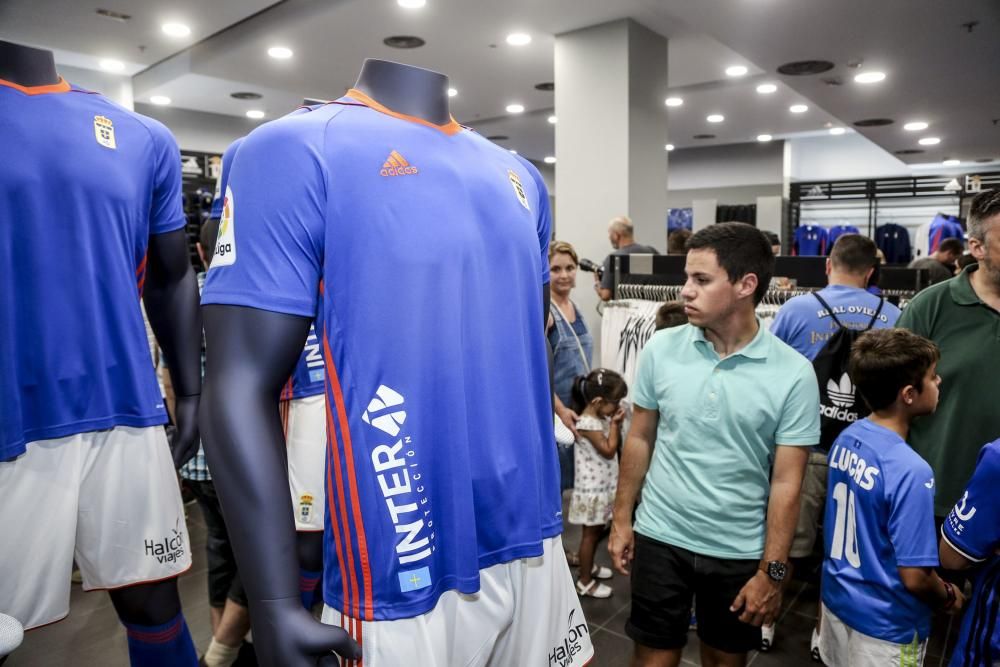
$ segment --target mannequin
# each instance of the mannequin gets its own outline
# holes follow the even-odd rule
[[[315,658],[332,650],[347,658],[361,657],[360,649],[342,629],[318,623],[301,608],[296,578],[296,547],[277,405],[278,393],[301,351],[312,318],[249,307],[215,304],[203,306],[208,353],[201,425],[210,465],[219,472],[215,479],[249,598],[257,656],[262,665],[288,665],[295,667],[315,664]],[[369,58],[364,64],[355,89],[391,110],[439,126],[449,123],[447,77],[433,71]],[[538,305],[542,323],[548,310],[548,283],[543,285]]]
[[[148,317],[169,368],[178,397],[175,421],[177,427],[170,448],[174,464],[178,467],[196,452],[198,446],[197,413],[201,388],[200,365],[200,339],[201,321],[197,286],[190,264],[185,234],[183,228],[150,236],[147,248],[143,294]],[[175,576],[152,583],[127,584],[108,592],[119,617],[131,630],[140,631],[182,618]],[[0,78],[16,87],[52,87],[66,85],[57,73],[52,52],[0,40]],[[171,654],[170,659],[176,661],[179,655],[194,656],[194,649],[187,634],[187,642],[178,653]],[[150,653],[137,658],[129,635],[133,664],[149,664]],[[113,308],[132,308],[114,301]],[[63,573],[46,573],[58,577]],[[50,91],[38,89],[38,94]]]

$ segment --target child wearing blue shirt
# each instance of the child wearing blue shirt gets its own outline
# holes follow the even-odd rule
[[[934,478],[930,466],[905,443],[914,418],[932,413],[937,406],[940,380],[935,371],[940,352],[931,341],[905,330],[887,329],[867,331],[852,346],[849,374],[873,414],[849,426],[835,441],[829,455],[828,491],[825,518],[825,553],[822,581],[823,614],[819,649],[824,663],[841,667],[922,666],[934,608],[956,613],[964,602],[961,592],[934,572],[939,561],[934,522]]]

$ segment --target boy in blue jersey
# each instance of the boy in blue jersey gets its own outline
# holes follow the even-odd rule
[[[990,667],[1000,662],[1000,626],[996,622],[1000,599],[1000,496],[1000,439],[983,446],[975,470],[962,497],[949,514],[943,524],[939,550],[941,565],[946,568],[956,570],[978,567],[968,611],[964,616],[957,644],[949,667]]]
[[[935,574],[938,558],[933,516],[934,478],[930,466],[905,443],[914,418],[932,413],[938,401],[940,379],[935,372],[940,352],[932,342],[902,329],[871,330],[856,340],[851,352],[850,375],[873,414],[849,426],[835,441],[829,457],[828,497],[825,518],[825,555],[822,580],[823,613],[819,646],[822,659],[831,666],[866,667],[894,664],[919,666],[923,663],[934,608],[955,614],[964,605],[961,592]]]

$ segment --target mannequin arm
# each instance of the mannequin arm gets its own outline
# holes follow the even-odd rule
[[[197,420],[199,397],[201,390],[201,344],[202,326],[197,284],[188,255],[188,249],[184,229],[179,229],[168,233],[150,236],[143,296],[148,318],[167,365],[176,397],[174,417],[177,428],[170,444],[175,466],[179,468],[197,452],[199,443]]]
[[[316,664],[316,658],[333,650],[346,657],[360,656],[358,647],[343,630],[317,622],[301,605],[293,511],[289,494],[285,445],[278,412],[279,389],[286,382],[303,347],[311,323],[308,318],[237,306],[210,305],[203,307],[207,347],[205,392],[202,403],[201,427],[210,469],[225,513],[227,527],[250,603],[254,637],[259,664],[297,667]]]

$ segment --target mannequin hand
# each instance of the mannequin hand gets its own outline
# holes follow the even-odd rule
[[[342,628],[319,623],[303,608],[299,597],[273,600],[250,600],[250,609],[254,644],[258,663],[263,667],[334,667],[340,663],[334,653],[349,659],[360,659],[362,654],[360,648]]]
[[[200,395],[190,396],[176,397],[174,415],[176,426],[170,445],[175,467],[179,469],[197,453],[200,442],[198,428],[198,410]]]

